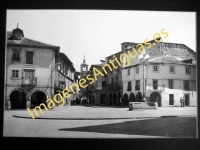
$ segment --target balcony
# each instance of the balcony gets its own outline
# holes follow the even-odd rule
[[[22,81],[21,86],[29,92],[31,90],[37,85],[37,78],[30,79],[24,78],[22,76]]]
[[[65,81],[61,81],[57,80],[56,82],[55,80],[54,88],[61,90],[63,90],[66,86]]]
[[[147,90],[157,90],[164,91],[165,89],[165,84],[147,84]]]
[[[23,78],[22,76],[22,84],[20,85],[37,85],[37,78],[29,79]]]

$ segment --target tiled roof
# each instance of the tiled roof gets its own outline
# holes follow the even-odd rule
[[[94,67],[100,67],[107,63],[108,62],[104,62],[100,64],[92,64],[89,70],[90,70]]]
[[[163,55],[165,56],[160,56],[152,58],[152,57],[149,58],[148,63],[148,64],[152,64],[156,63],[160,64],[161,63],[168,64],[166,63],[171,64],[180,64],[191,65],[195,65],[195,63],[192,63],[191,59],[189,59],[185,60],[180,58],[168,55]],[[137,65],[141,64],[138,58],[136,58],[132,60],[130,65],[124,68],[127,68]]]
[[[7,45],[17,46],[32,47],[48,48],[56,49],[58,50],[61,48],[58,46],[52,45],[41,42],[34,40],[24,37],[23,36],[21,40],[11,40],[7,39]],[[8,38],[12,36],[11,34],[13,33],[9,31],[7,32]]]
[[[90,66],[102,66],[108,62],[104,62],[100,64],[93,64]]]
[[[165,56],[163,56],[151,59],[147,62],[152,63],[173,63],[184,64],[186,64],[181,61],[183,59],[179,59],[179,58],[167,55]]]
[[[60,52],[59,54],[63,59],[69,63],[70,63],[72,69],[75,71],[75,69],[73,64],[70,59],[69,59],[65,53]]]

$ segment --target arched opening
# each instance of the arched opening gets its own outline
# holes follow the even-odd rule
[[[112,105],[112,94],[110,92],[109,97],[109,105]]]
[[[10,95],[11,109],[26,109],[26,96],[24,92],[22,91],[14,90],[16,91],[13,91]]]
[[[108,103],[106,101],[106,94],[100,94],[100,104],[106,105],[104,104]]]
[[[136,102],[142,102],[142,96],[141,92],[138,92],[136,96]]]
[[[47,106],[46,98],[46,94],[44,92],[40,91],[35,91],[31,96],[31,108],[33,108],[40,105],[42,103],[43,103]],[[45,107],[41,106],[42,109],[45,109],[43,108]]]
[[[113,95],[113,104],[115,107],[116,103],[117,97],[115,92]]]
[[[118,104],[120,107],[121,103],[121,94],[122,93],[118,92],[117,97]]]
[[[123,97],[123,101],[124,105],[128,105],[128,94],[126,92]]]
[[[150,102],[157,102],[158,103],[158,107],[161,107],[162,105],[161,100],[161,96],[159,92],[153,92],[152,94],[151,92],[150,98]]]
[[[134,93],[131,92],[130,94],[130,98],[129,102],[136,102],[135,96]]]

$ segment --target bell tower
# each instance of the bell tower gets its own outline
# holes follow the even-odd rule
[[[83,62],[80,66],[80,78],[81,78],[87,75],[88,69],[88,65],[86,64],[85,55],[83,61]]]

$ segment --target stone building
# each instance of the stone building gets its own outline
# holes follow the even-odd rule
[[[110,66],[112,67],[112,71],[109,71],[107,75],[107,86],[106,84],[107,90],[107,105],[114,106],[119,106],[123,105],[122,102],[121,98],[122,98],[123,93],[122,82],[122,71],[121,69],[123,65],[121,65],[117,68],[114,68],[111,64]],[[122,52],[117,52],[119,53],[116,53],[112,55],[106,57],[107,62],[108,64],[110,60],[114,60],[114,58],[119,58],[121,53]],[[114,62],[115,66],[117,66],[116,63],[117,62]]]
[[[91,100],[91,104],[94,105],[106,105],[108,104],[107,91],[107,77],[106,75],[104,76],[99,75],[96,81],[95,79],[93,84],[89,85],[88,89],[91,89],[91,95],[90,93]],[[91,65],[90,70],[91,77],[94,77],[93,70],[92,72],[93,68],[94,67],[100,71],[101,73],[102,71],[102,66],[107,63],[103,61],[101,61],[103,62],[99,64],[95,64]]]
[[[11,32],[7,32],[6,49],[5,78],[5,99],[10,99],[11,103],[11,109],[20,109],[33,108],[41,103],[45,103],[47,98],[53,98],[54,92],[55,69],[57,66],[56,58],[59,54],[60,47],[44,43],[34,40],[25,37],[22,29],[16,28]]]
[[[144,51],[150,56],[146,63],[141,62],[138,57],[134,58],[134,59],[130,57],[131,61],[130,65],[122,69],[123,94],[123,98],[125,101],[134,102],[141,101],[144,96],[148,102],[157,102],[159,107],[172,106],[180,106],[180,97],[184,96],[186,101],[185,104],[187,106],[197,106],[196,80],[196,53],[184,44],[170,43],[163,42],[156,44],[151,48]],[[137,49],[132,43],[122,43],[122,52],[133,51],[131,50],[134,46]]]
[[[55,62],[56,61],[55,71],[54,88],[54,94],[56,94],[61,93],[62,96],[62,91],[66,88],[69,88],[70,85],[74,83],[76,83],[77,79],[75,76],[75,73],[76,71],[73,64],[69,58],[63,53],[59,52],[56,56]],[[74,89],[76,92],[76,94],[74,94],[69,98],[65,99],[65,105],[71,105],[71,102],[77,99],[76,98],[76,97],[78,90]],[[72,94],[71,92],[70,94]]]

